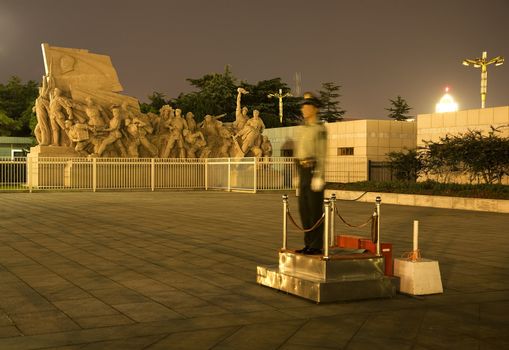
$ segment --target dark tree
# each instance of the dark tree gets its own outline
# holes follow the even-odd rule
[[[5,84],[0,84],[0,135],[25,136],[31,135],[30,122],[32,115],[32,107],[35,100],[38,95],[38,84],[31,80],[23,84],[20,78],[14,76]]]
[[[184,112],[191,111],[194,113],[197,121],[201,121],[206,114],[215,115],[226,113],[226,116],[220,120],[230,122],[235,120],[236,99],[238,84],[236,79],[227,65],[223,74],[212,73],[196,79],[187,79],[196,90],[190,93],[181,93],[176,99],[172,100],[172,105],[183,110]],[[261,81],[256,84],[250,84],[246,82],[241,82],[240,85],[250,93],[242,96],[242,105],[249,109],[249,115],[252,115],[252,111],[256,109],[260,111],[260,115],[267,127],[276,127],[281,126],[278,114],[278,100],[266,97],[268,94],[276,92],[281,89],[285,92],[289,92],[290,90],[286,83],[282,82],[280,77]],[[299,108],[298,99],[294,98],[285,98],[284,103],[284,114],[288,124],[299,118]]]
[[[165,98],[165,94],[155,91],[150,95],[148,97],[150,103],[140,103],[140,108],[143,113],[147,113],[150,112],[154,113],[158,113],[161,107],[168,103],[170,103],[163,98]]]
[[[387,111],[389,111],[388,117],[399,121],[403,121],[408,119],[409,118],[408,113],[412,108],[407,104],[406,100],[405,100],[398,95],[396,99],[396,100],[389,99],[391,106],[390,108],[386,108]]]
[[[387,155],[389,159],[393,174],[397,180],[407,181],[411,181],[415,182],[419,175],[421,174],[423,166],[422,161],[418,154],[417,155],[417,150],[413,149],[412,150],[400,151],[396,152],[396,151],[388,153]]]
[[[443,137],[437,142],[425,141],[425,147],[421,154],[427,174],[435,175],[447,182],[452,175],[463,175],[467,176],[470,182],[475,182],[491,184],[497,183],[501,184],[504,177],[509,176],[509,138],[501,136],[501,128],[492,128],[488,133],[477,130],[470,130],[466,133],[455,135],[447,135]]]
[[[287,84],[283,82],[281,78],[275,78],[268,80],[263,80],[254,85],[242,81],[241,86],[250,92],[242,97],[242,104],[249,108],[251,114],[252,110],[256,109],[260,111],[260,115],[264,122],[267,128],[282,126],[279,117],[279,100],[276,98],[269,98],[268,95],[272,93],[277,93],[281,89],[283,94],[290,92],[290,89]],[[284,113],[283,125],[291,125],[295,121],[299,120],[300,111],[299,101],[300,99],[292,97],[285,97],[283,100],[283,115]]]
[[[340,102],[337,99],[341,96],[339,93],[341,86],[336,84],[332,82],[322,83],[322,90],[319,90],[321,106],[319,114],[320,119],[329,122],[334,122],[342,120],[344,115],[346,111],[339,107]]]
[[[184,113],[190,111],[194,113],[197,121],[203,120],[204,116],[208,114],[213,115],[228,114],[221,120],[226,121],[234,119],[236,95],[236,79],[231,72],[229,66],[226,66],[224,73],[215,73],[209,74],[197,79],[187,79],[197,91],[185,94],[181,93],[176,99],[172,100],[172,104],[178,108],[182,109]]]

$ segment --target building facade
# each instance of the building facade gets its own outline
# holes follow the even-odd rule
[[[30,147],[34,145],[35,141],[33,137],[18,137],[4,136],[0,136],[0,158],[8,158],[25,157],[28,152]]]
[[[417,115],[417,146],[423,146],[425,141],[439,141],[440,137],[443,137],[448,134],[455,135],[467,132],[469,130],[477,130],[487,132],[493,127],[500,128],[501,132],[500,136],[509,137],[509,105],[502,107],[498,107],[479,109],[475,109],[444,113],[423,114]]]
[[[326,180],[333,182],[344,182],[365,181],[370,178],[370,162],[379,162],[387,160],[387,153],[395,151],[401,151],[405,149],[414,149],[416,145],[416,123],[412,121],[378,120],[359,120],[345,121],[325,124],[328,132],[327,150],[328,154],[328,162]],[[266,129],[264,133],[271,141],[273,148],[273,156],[293,156],[293,152],[298,126],[293,127]]]
[[[504,137],[509,137],[509,106],[504,106],[480,109],[475,109],[444,113],[422,114],[417,116],[417,147],[425,146],[425,141],[439,142],[440,138],[449,135],[453,135],[464,134],[470,130],[475,131],[488,132],[494,128],[500,130],[499,136]],[[470,181],[466,175],[454,174],[449,173],[446,181],[460,183],[469,183]],[[428,179],[432,179],[441,181],[445,180],[435,176],[422,176],[418,179],[421,181]],[[509,178],[506,177],[502,179],[502,184],[509,184]]]

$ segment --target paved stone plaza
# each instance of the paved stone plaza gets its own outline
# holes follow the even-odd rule
[[[445,294],[422,297],[400,295],[389,299],[319,305],[255,284],[257,264],[275,264],[281,240],[281,193],[251,194],[215,192],[74,193],[0,193],[0,349],[351,349],[509,349],[509,251],[509,215],[404,206],[382,205],[382,241],[393,242],[396,257],[411,249],[412,220],[420,220],[420,246],[424,257],[439,260]],[[364,222],[374,209],[374,204],[338,201],[342,215],[354,223]],[[301,247],[301,234],[291,228],[290,247]],[[291,195],[290,208],[297,217],[296,199]],[[359,233],[337,223],[342,232]]]

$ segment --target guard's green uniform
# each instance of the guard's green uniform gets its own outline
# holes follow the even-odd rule
[[[327,132],[325,126],[320,122],[305,124],[300,127],[296,149],[297,164],[299,171],[299,209],[303,227],[306,229],[313,227],[323,214],[323,205],[324,191],[314,192],[311,188],[311,181],[314,175],[325,179],[325,164],[327,141]],[[304,240],[306,248],[323,249],[323,223],[311,231],[304,234]]]

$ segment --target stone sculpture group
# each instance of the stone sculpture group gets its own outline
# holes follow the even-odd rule
[[[254,109],[252,117],[248,117],[248,108],[240,106],[242,95],[249,92],[239,87],[237,91],[236,121],[232,123],[224,123],[220,121],[224,114],[218,116],[206,115],[201,123],[196,122],[193,113],[189,110],[183,117],[183,111],[165,104],[158,113],[141,113],[138,101],[131,97],[119,94],[122,89],[110,60],[108,56],[92,54],[85,50],[58,48],[43,44],[43,51],[46,71],[34,108],[37,119],[35,135],[40,146],[72,148],[77,155],[93,157],[118,157],[185,158],[240,157],[248,156],[261,157],[271,157],[272,147],[267,137],[262,135],[265,127],[258,111]]]

